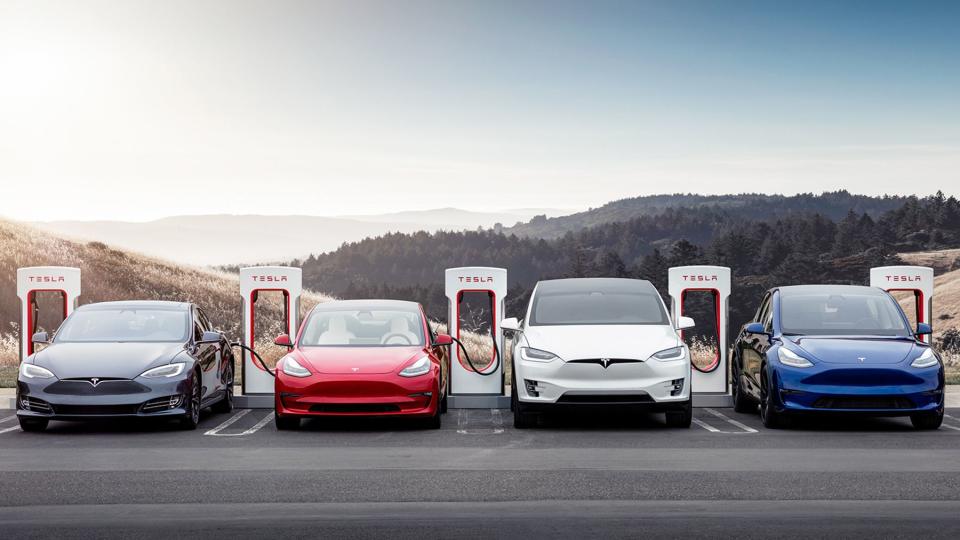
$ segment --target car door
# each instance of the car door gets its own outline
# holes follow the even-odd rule
[[[743,374],[741,381],[748,394],[758,398],[760,390],[759,376],[765,350],[768,346],[768,336],[760,334],[748,334],[744,332],[739,341],[739,349]],[[759,322],[765,326],[768,320],[772,322],[772,294],[766,293],[755,316],[755,322]]]
[[[220,385],[218,368],[219,348],[219,344],[215,343],[200,343],[205,329],[196,308],[193,308],[193,322],[194,342],[196,345],[196,358],[201,368],[203,392],[202,397],[203,401],[209,398],[216,392]]]
[[[216,375],[213,387],[214,392],[225,388],[224,382],[226,373],[227,365],[232,359],[229,348],[229,343],[223,335],[215,346],[216,354],[216,365],[214,372]],[[196,309],[203,331],[219,332],[201,308],[197,307]]]

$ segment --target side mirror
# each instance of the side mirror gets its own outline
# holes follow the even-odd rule
[[[746,325],[744,329],[745,333],[749,334],[758,335],[763,335],[767,334],[767,333],[762,323],[756,322],[751,322]]]
[[[32,343],[37,344],[48,344],[49,340],[48,333],[43,331],[33,334],[32,339]]]
[[[521,328],[520,323],[518,319],[514,317],[504,319],[500,322],[500,326],[502,330],[514,332],[519,332]]]
[[[218,343],[221,339],[221,334],[217,332],[213,331],[204,331],[201,338],[198,342],[199,344]]]
[[[449,346],[453,344],[453,341],[450,335],[446,334],[437,334],[436,338],[433,342],[432,345],[436,347]]]
[[[680,330],[691,328],[695,326],[695,322],[692,318],[685,316],[680,316],[678,320],[677,328]]]
[[[293,349],[293,344],[288,334],[281,334],[275,339],[274,344],[280,346]]]
[[[924,323],[918,323],[915,334],[916,336],[929,335],[933,333],[931,325]]]

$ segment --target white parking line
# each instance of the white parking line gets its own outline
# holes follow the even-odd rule
[[[757,430],[746,425],[736,420],[732,419],[728,417],[722,413],[711,408],[705,408],[705,410],[709,412],[715,416],[743,430],[748,433],[757,433]]]
[[[701,427],[711,432],[716,433],[723,433],[722,431],[699,419],[693,417],[692,422]]]
[[[205,432],[204,435],[218,436],[219,432],[228,427],[250,412],[252,409],[243,409],[227,420],[216,427]]]
[[[15,414],[14,416],[10,416],[2,419],[0,419],[0,423],[4,423],[16,419],[17,417]]]
[[[10,427],[0,430],[0,434],[2,434],[20,429],[20,428],[21,427],[18,425]]]

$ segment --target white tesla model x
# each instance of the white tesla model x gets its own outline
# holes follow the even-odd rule
[[[523,428],[535,425],[538,413],[572,406],[619,407],[665,413],[667,424],[676,427],[689,427],[693,418],[690,388],[691,366],[689,351],[676,330],[692,327],[694,323],[691,318],[681,317],[677,329],[672,323],[659,293],[650,282],[643,280],[612,278],[575,278],[540,281],[535,287],[523,322],[511,317],[500,322],[503,329],[514,333],[513,348],[512,404],[515,427]]]

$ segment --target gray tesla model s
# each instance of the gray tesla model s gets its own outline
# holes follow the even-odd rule
[[[84,420],[108,417],[157,417],[177,419],[184,429],[196,429],[201,409],[212,406],[216,412],[230,412],[233,407],[233,357],[229,342],[221,332],[215,330],[201,309],[190,303],[154,301],[122,301],[91,304],[80,307],[65,320],[51,340],[44,331],[34,335],[33,342],[47,345],[24,360],[20,367],[17,388],[17,415],[23,431],[39,431],[46,428],[50,420]]]

